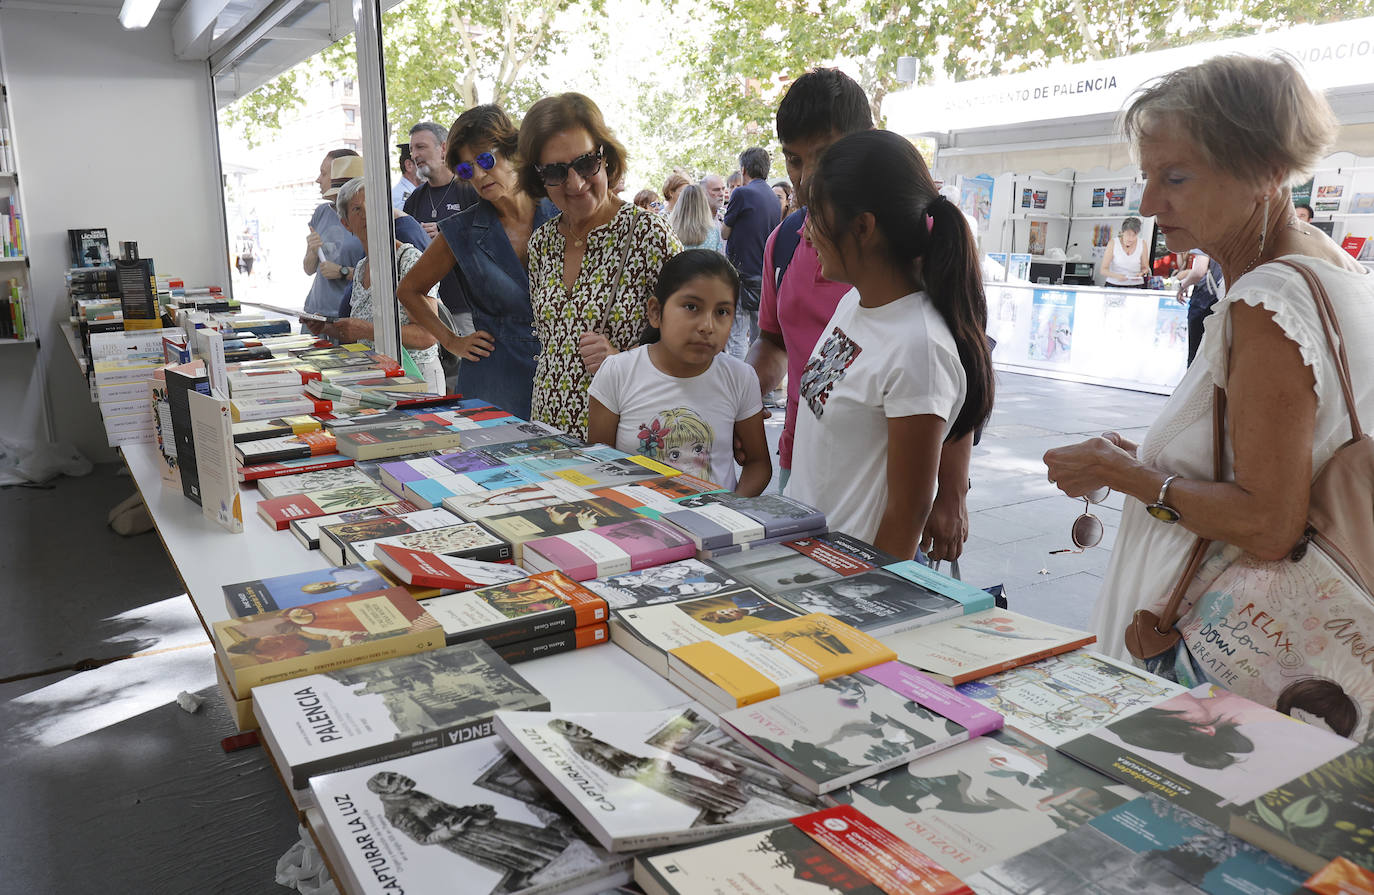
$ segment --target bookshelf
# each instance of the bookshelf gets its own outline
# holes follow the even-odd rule
[[[27,253],[27,233],[24,225],[18,168],[13,142],[8,86],[0,82],[0,173],[0,224],[0,342],[38,344],[37,323],[33,310],[29,259]]]

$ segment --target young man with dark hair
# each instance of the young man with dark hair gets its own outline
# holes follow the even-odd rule
[[[404,212],[404,205],[406,200],[421,182],[414,159],[411,155],[408,142],[396,145],[399,151],[399,165],[401,174],[392,189],[392,203],[395,210],[399,212]]]
[[[845,135],[873,128],[870,104],[861,86],[837,69],[817,68],[802,75],[790,86],[776,113],[776,126],[789,179],[794,185],[798,210],[785,218],[767,241],[764,252],[758,338],[753,344],[746,360],[756,369],[765,398],[787,377],[786,419],[780,442],[780,486],[785,489],[790,472],[801,373],[841,299],[852,286],[823,278],[815,249],[800,235],[806,216],[808,182],[828,146]],[[959,557],[968,531],[965,502],[972,435],[944,447],[940,462],[938,490],[919,545],[933,559],[952,560]]]
[[[721,230],[722,237],[726,239],[726,255],[740,273],[740,283],[735,321],[728,340],[727,351],[733,356],[743,359],[748,352],[749,346],[758,336],[758,314],[764,267],[764,249],[769,236],[779,224],[781,211],[775,195],[766,180],[770,166],[769,153],[761,147],[752,147],[739,155],[741,178],[747,182],[732,191]]]

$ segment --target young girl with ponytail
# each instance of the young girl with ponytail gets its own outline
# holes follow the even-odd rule
[[[847,135],[828,148],[809,184],[810,211],[805,234],[818,253],[823,277],[855,286],[840,302],[803,371],[789,495],[826,511],[830,529],[854,534],[903,559],[915,556],[936,489],[942,445],[967,439],[992,410],[994,379],[985,329],[986,307],[975,246],[963,214],[938,193],[925,164],[910,142],[891,132],[874,130]]]

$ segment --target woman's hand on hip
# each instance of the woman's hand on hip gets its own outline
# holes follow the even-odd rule
[[[586,332],[580,336],[578,347],[579,353],[589,373],[595,374],[606,358],[617,352],[606,337],[600,333]]]
[[[1048,470],[1048,480],[1070,497],[1081,497],[1107,484],[1118,489],[1121,473],[1136,463],[1134,456],[1109,437],[1100,436],[1075,444],[1049,450],[1043,458]]]
[[[479,330],[469,335],[460,337],[453,333],[443,339],[443,346],[457,357],[470,362],[477,362],[490,355],[494,348],[494,337],[485,331]]]

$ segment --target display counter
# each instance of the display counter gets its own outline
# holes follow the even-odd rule
[[[1020,282],[1002,283],[985,283],[988,310],[988,333],[998,342],[991,358],[998,370],[1169,395],[1187,370],[1187,305],[1178,303],[1174,292],[1080,286],[1051,286]]]

